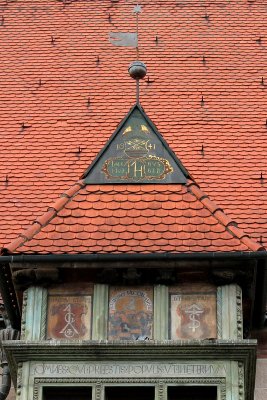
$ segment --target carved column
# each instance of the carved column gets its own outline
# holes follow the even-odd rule
[[[234,284],[227,285],[218,287],[217,292],[217,333],[219,339],[243,339],[243,330],[242,307],[242,293],[241,289],[238,285]]]
[[[244,364],[242,362],[238,362],[238,400],[244,400]]]
[[[95,386],[94,391],[94,400],[104,400],[104,394],[103,385],[101,381],[98,381]]]
[[[155,388],[155,399],[158,400],[167,400],[167,387],[163,380],[160,380],[157,384]]]
[[[24,340],[25,340],[26,321],[26,314],[28,298],[28,292],[26,289],[23,294],[22,312],[21,323],[21,339]]]

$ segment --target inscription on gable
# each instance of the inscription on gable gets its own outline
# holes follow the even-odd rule
[[[165,141],[142,110],[136,105],[126,119],[114,134],[103,150],[96,159],[94,163],[85,174],[86,179],[86,183],[134,183],[138,182],[143,183],[186,183],[186,177],[187,173],[180,162],[172,152]]]

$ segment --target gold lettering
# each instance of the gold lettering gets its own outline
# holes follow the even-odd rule
[[[137,167],[137,162],[135,163],[134,176],[137,177],[137,173],[140,172],[140,177],[143,177],[143,168],[142,164],[139,170]]]
[[[135,161],[132,162],[130,166],[133,167],[133,177],[136,178],[142,178],[144,175],[144,166],[142,165],[140,161],[139,160],[140,166],[139,168],[137,164],[139,162],[135,160]],[[141,174],[138,174],[139,173]]]

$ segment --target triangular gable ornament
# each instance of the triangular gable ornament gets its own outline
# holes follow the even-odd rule
[[[139,183],[145,184],[158,183],[166,184],[173,183],[185,184],[189,175],[187,171],[162,137],[155,126],[145,113],[139,104],[135,104],[120,124],[112,136],[91,165],[85,172],[83,177],[88,184]]]

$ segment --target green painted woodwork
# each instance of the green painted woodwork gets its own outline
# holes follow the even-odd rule
[[[106,340],[107,338],[108,311],[108,285],[99,284],[94,285],[93,304],[93,309],[92,332],[92,340]]]
[[[28,289],[24,295],[24,307],[22,321],[23,326],[25,326],[25,329],[23,329],[23,337],[27,340],[43,340],[45,337],[46,322],[47,302],[47,289],[37,286],[33,286]]]
[[[158,285],[154,287],[154,340],[164,340],[168,339],[168,312],[169,314],[168,305],[168,287],[163,285]]]
[[[243,335],[242,307],[242,292],[240,287],[236,284],[227,285],[218,287],[217,292],[217,331],[219,339],[242,339]]]

